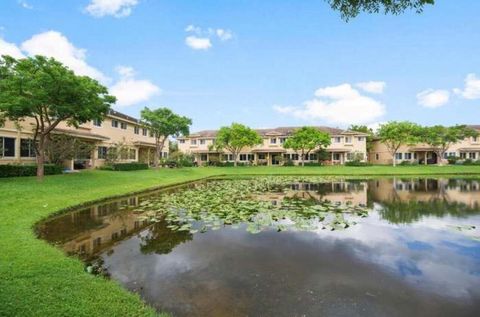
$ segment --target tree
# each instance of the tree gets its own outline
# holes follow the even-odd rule
[[[77,158],[83,158],[90,157],[91,153],[95,148],[95,144],[91,142],[83,141],[77,138],[64,134],[50,136],[46,146],[46,154],[50,163],[61,165],[63,161],[67,160],[71,160]]]
[[[347,21],[351,18],[356,17],[360,12],[375,13],[383,12],[385,14],[390,14],[397,15],[402,13],[408,9],[412,9],[419,13],[421,13],[426,5],[433,5],[436,0],[327,0],[331,7],[335,10],[340,11],[342,18]]]
[[[300,154],[302,167],[304,164],[306,154],[308,156],[310,152],[316,149],[321,149],[327,147],[331,142],[331,138],[329,134],[321,131],[313,127],[302,127],[294,132],[291,136],[288,137],[284,144],[284,148],[291,149],[295,151]]]
[[[82,124],[95,119],[102,120],[109,110],[111,105],[116,101],[115,97],[108,95],[108,89],[101,85],[95,80],[85,76],[78,76],[72,71],[54,59],[38,56],[17,60],[8,56],[1,56],[0,61],[0,112],[4,112],[5,118],[16,121],[31,117],[34,121],[33,128],[35,149],[37,162],[37,177],[41,180],[44,174],[45,150],[49,134],[63,121],[70,126],[78,127]]]
[[[244,148],[248,147],[252,147],[260,144],[263,142],[262,139],[256,131],[244,125],[237,123],[232,123],[230,127],[221,127],[217,135],[215,143],[215,147],[219,150],[226,149],[232,153],[234,160],[234,166],[237,166],[237,161],[238,155]]]
[[[434,126],[428,127],[423,127],[421,133],[421,141],[431,146],[434,150],[437,155],[437,164],[442,166],[444,155],[452,144],[456,143],[468,137],[473,137],[478,135],[477,131],[464,125],[459,125],[448,127],[438,125]]]
[[[366,145],[367,153],[370,153],[370,149],[371,150],[373,145],[374,131],[370,128],[365,125],[351,125],[349,128],[349,130],[363,133],[367,134],[366,141]]]
[[[162,151],[169,136],[189,135],[189,127],[192,123],[192,119],[173,113],[169,108],[159,108],[151,111],[147,106],[141,112],[141,119],[144,126],[149,129],[154,136],[156,149],[155,148],[154,162],[154,166],[158,167]]]
[[[414,123],[406,121],[399,122],[395,121],[392,121],[385,124],[381,125],[379,129],[377,134],[381,141],[386,145],[388,150],[393,157],[393,166],[396,166],[396,156],[397,152],[401,145],[408,144],[413,144],[418,142],[421,128],[420,126]]]

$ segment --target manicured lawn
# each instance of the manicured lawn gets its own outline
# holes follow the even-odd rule
[[[258,167],[165,169],[129,172],[89,171],[76,174],[53,176],[49,176],[40,184],[33,178],[0,179],[0,316],[155,316],[154,310],[143,304],[137,296],[126,291],[118,283],[84,273],[82,261],[67,257],[59,250],[36,238],[32,228],[36,222],[61,209],[78,204],[111,196],[125,194],[149,188],[193,180],[216,175],[290,174],[343,175],[349,176],[398,175],[480,175],[480,166],[449,166],[443,167],[431,166],[393,167],[383,166],[361,167]]]

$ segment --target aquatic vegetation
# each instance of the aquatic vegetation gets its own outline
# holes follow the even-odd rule
[[[193,233],[217,230],[225,226],[239,227],[244,226],[250,233],[258,233],[268,228],[279,231],[294,230],[307,230],[312,231],[320,229],[335,230],[343,230],[355,224],[357,219],[368,215],[368,210],[364,207],[347,204],[333,203],[323,199],[314,185],[326,181],[324,178],[312,177],[261,177],[252,179],[234,180],[216,180],[203,183],[144,201],[137,207],[137,212],[142,213],[141,219],[147,219],[153,222],[167,221],[167,227],[173,231],[183,231]]]

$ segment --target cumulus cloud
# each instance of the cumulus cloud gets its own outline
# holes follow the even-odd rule
[[[346,83],[340,85],[320,88],[315,91],[315,98],[304,102],[303,106],[296,107],[292,106],[274,106],[274,110],[282,114],[291,115],[298,118],[309,121],[316,120],[323,120],[331,123],[344,125],[353,124],[364,124],[373,122],[385,114],[385,106],[378,101],[370,97],[362,95],[359,91],[353,88],[351,84]]]
[[[118,66],[116,70],[120,78],[114,85],[110,87],[110,93],[118,98],[116,104],[119,107],[126,107],[147,101],[154,96],[162,92],[159,87],[147,80],[140,80],[135,78],[135,72],[133,68],[128,66]]]
[[[8,55],[13,57],[16,58],[23,58],[25,57],[18,46],[16,44],[7,42],[1,38],[0,39],[0,56],[4,55]]]
[[[466,76],[465,81],[465,85],[464,89],[455,88],[454,93],[466,99],[474,100],[475,99],[480,99],[480,78],[477,77],[475,73],[471,73]]]
[[[30,56],[38,55],[42,55],[55,58],[73,70],[76,74],[88,76],[104,82],[109,80],[102,72],[86,63],[86,51],[87,50],[75,47],[62,33],[55,31],[48,31],[33,36],[28,40],[21,44],[21,50],[25,52]]]
[[[85,8],[86,12],[95,17],[113,16],[119,18],[129,16],[131,13],[133,8],[138,4],[139,0],[92,0]]]
[[[194,35],[186,37],[185,41],[186,45],[190,47],[195,50],[207,50],[212,47],[212,44],[210,39],[205,37],[201,37],[193,36]]]
[[[203,29],[200,27],[190,24],[185,28],[185,32],[192,34],[185,38],[185,44],[195,50],[207,50],[213,46],[212,42],[215,38],[223,42],[227,41],[233,38],[233,34],[230,30],[219,28],[211,28]]]
[[[382,81],[370,81],[366,82],[361,82],[356,84],[357,87],[366,92],[377,94],[379,94],[383,93],[386,83]]]
[[[18,0],[17,2],[22,8],[31,10],[31,9],[35,8],[25,0]]]
[[[450,96],[450,95],[449,91],[445,90],[438,90],[428,89],[421,92],[416,95],[418,104],[424,107],[431,108],[435,108],[440,107],[448,103]]]

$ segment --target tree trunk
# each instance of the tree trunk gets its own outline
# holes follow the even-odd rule
[[[398,152],[394,152],[393,155],[393,167],[396,167],[396,153]]]
[[[38,181],[42,181],[44,177],[44,173],[45,153],[45,140],[46,136],[42,134],[41,134],[39,138],[38,147],[38,151],[36,159],[37,161],[37,179]]]
[[[157,169],[159,167],[159,163],[162,151],[163,151],[164,145],[167,138],[165,136],[161,142],[158,138],[158,140],[156,140],[156,146],[154,158],[154,165]]]
[[[302,151],[301,157],[301,161],[302,167],[304,167],[304,163],[305,157],[304,151]]]
[[[235,153],[233,153],[234,163],[234,167],[237,167],[237,154]]]

